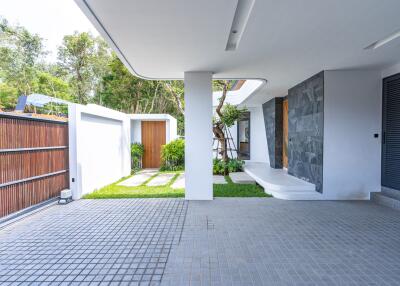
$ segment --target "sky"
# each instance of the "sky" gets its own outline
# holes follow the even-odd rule
[[[47,59],[52,62],[55,62],[57,58],[57,48],[62,42],[63,35],[71,34],[75,31],[84,32],[90,31],[93,35],[97,36],[99,34],[93,26],[75,3],[74,0],[0,0],[0,16],[5,18],[13,25],[18,24],[27,28],[30,32],[39,34],[44,39],[45,46],[49,53]]]

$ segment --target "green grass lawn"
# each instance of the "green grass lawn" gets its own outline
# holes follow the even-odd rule
[[[167,185],[161,186],[145,186],[146,183],[151,180],[154,176],[141,185],[136,187],[117,186],[118,183],[128,178],[128,177],[122,179],[101,189],[84,196],[84,198],[89,199],[125,198],[175,198],[184,197],[184,189],[173,189],[171,186],[177,178],[181,172],[175,172],[175,176],[173,178]],[[270,197],[270,195],[266,194],[260,186],[247,184],[234,184],[231,180],[229,176],[225,176],[228,184],[214,184],[214,197]]]

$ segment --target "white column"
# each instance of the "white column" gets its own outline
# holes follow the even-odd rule
[[[185,108],[185,198],[188,200],[213,200],[212,170],[212,91],[212,72],[185,72],[184,76]]]

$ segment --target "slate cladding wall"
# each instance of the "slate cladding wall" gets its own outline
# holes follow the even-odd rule
[[[292,88],[288,92],[289,121],[288,166],[288,173],[294,176],[312,183],[316,185],[316,190],[321,193],[323,189],[323,138],[324,116],[324,72],[321,72],[308,79]]]
[[[267,135],[268,153],[269,153],[270,165],[273,168],[283,168],[282,157],[283,138],[282,131],[283,133],[282,124],[282,106],[283,98],[273,98],[267,102],[262,105],[264,118],[266,137]]]

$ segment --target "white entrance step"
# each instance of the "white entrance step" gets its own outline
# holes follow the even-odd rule
[[[323,198],[322,194],[316,191],[315,185],[290,175],[284,169],[273,169],[266,163],[245,162],[244,171],[253,178],[254,178],[256,182],[264,188],[265,192],[271,194],[276,198],[290,200],[322,200]]]

